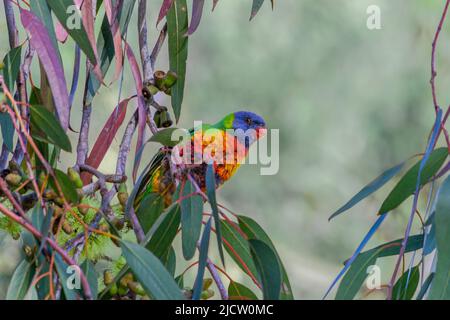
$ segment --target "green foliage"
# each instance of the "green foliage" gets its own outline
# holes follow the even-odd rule
[[[163,145],[156,157],[166,156],[177,143],[170,139],[174,132],[171,111],[179,122],[185,93],[189,37],[198,29],[204,9],[204,1],[193,1],[191,21],[186,0],[164,1],[158,20],[166,19],[166,26],[150,55],[146,27],[143,23],[145,2],[140,2],[137,19],[140,36],[139,44],[127,43],[128,30],[137,1],[111,1],[112,8],[104,1],[83,1],[81,12],[73,10],[78,2],[71,0],[35,0],[25,7],[11,7],[12,2],[5,2],[5,9],[18,13],[17,27],[19,32],[14,37],[25,35],[24,39],[9,39],[11,43],[22,43],[7,54],[2,65],[2,80],[12,95],[1,93],[0,121],[5,149],[0,160],[2,186],[6,185],[10,192],[0,192],[1,203],[0,228],[21,242],[25,257],[17,267],[9,284],[7,299],[63,299],[67,300],[92,299],[211,299],[215,294],[211,279],[205,279],[206,268],[216,268],[225,275],[213,277],[222,297],[226,295],[227,280],[229,294],[239,299],[257,299],[257,295],[244,285],[233,280],[212,261],[210,238],[215,233],[219,255],[225,270],[224,246],[234,261],[262,291],[264,299],[292,298],[292,290],[285,270],[270,238],[255,221],[241,216],[238,221],[230,221],[216,198],[216,175],[212,164],[207,164],[204,186],[197,186],[188,178],[188,169],[171,177],[179,188],[170,206],[160,194],[152,193],[139,197],[147,178],[143,173],[136,181],[127,176],[126,167],[135,132],[139,132],[132,178],[137,177],[144,144],[143,139],[148,122],[152,130],[152,136],[149,140]],[[98,135],[96,144],[90,147],[90,118],[97,115],[92,106],[97,93],[103,85],[109,85],[118,81],[119,102]],[[99,171],[110,145],[124,130],[115,174],[107,174]],[[68,43],[75,46],[72,81],[68,89],[63,51]],[[122,99],[125,65],[129,65],[138,91]],[[167,39],[169,72],[155,71],[156,58]],[[187,263],[198,265],[195,281],[189,284],[184,276],[188,269],[175,278],[176,271]],[[82,102],[82,125],[74,129],[72,118],[78,97]],[[171,97],[172,110],[158,104],[155,96],[163,93]],[[84,87],[79,86],[81,67],[87,61]],[[123,126],[136,98],[138,107],[129,119],[125,131]],[[104,80],[114,60],[115,69],[109,84]],[[254,2],[252,12],[252,18],[263,4]],[[206,201],[210,205],[212,213],[203,212]],[[134,183],[131,194],[127,192],[126,183]],[[76,134],[79,143],[73,147],[71,140]],[[61,155],[74,160],[70,167]],[[184,261],[177,261],[178,251],[183,253]],[[13,137],[17,129],[20,139],[15,143]],[[101,23],[97,37],[95,20]],[[141,64],[136,60],[138,50],[142,58]],[[34,49],[23,54],[22,47]],[[39,58],[38,68],[30,67]],[[176,241],[181,232],[181,247]],[[19,79],[21,69],[27,76]],[[83,284],[80,288],[73,288],[79,281]],[[198,261],[190,261],[198,254]],[[98,8],[90,8],[94,2]]]

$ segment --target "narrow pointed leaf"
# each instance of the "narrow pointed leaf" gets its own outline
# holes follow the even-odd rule
[[[407,270],[398,280],[394,286],[392,296],[394,300],[411,300],[416,292],[419,283],[420,277],[420,271],[418,266],[416,266],[410,270]]]
[[[3,60],[4,67],[2,71],[3,71],[3,77],[6,85],[9,91],[13,94],[16,80],[18,77],[20,69],[21,57],[21,46],[20,46],[13,49],[7,54]],[[0,124],[2,135],[3,142],[9,151],[13,151],[14,147],[13,140],[15,129],[12,121],[8,113],[0,113]]]
[[[69,203],[74,203],[74,204],[78,203],[78,194],[73,183],[67,175],[63,172],[57,169],[55,169],[55,176],[61,188],[65,198]],[[51,178],[49,181],[51,186],[56,193],[58,193],[58,190],[55,183],[55,179]]]
[[[231,300],[258,300],[258,299],[255,293],[253,293],[250,289],[243,285],[239,283],[234,281],[230,281],[228,288],[228,293],[230,301]]]
[[[95,143],[90,154],[86,161],[86,164],[94,168],[98,168],[103,160],[110,147],[114,140],[119,129],[123,123],[127,112],[127,109],[130,98],[127,98],[120,102],[118,106],[114,109],[112,113],[106,122]],[[92,174],[83,174],[82,177],[85,184],[91,180]]]
[[[361,253],[357,256],[340,283],[335,299],[338,300],[349,300],[354,298],[361,288],[368,275],[368,267],[375,265],[378,258],[393,256],[399,254],[402,242],[402,239],[398,239],[381,245]],[[405,253],[406,253],[418,250],[422,247],[423,239],[423,235],[416,235],[409,238]]]
[[[259,240],[251,239],[249,241],[252,257],[261,279],[262,285],[263,296],[265,300],[278,300],[280,296],[282,282],[281,275],[281,269],[276,255],[268,245]]]
[[[31,124],[44,133],[45,136],[35,135],[37,139],[53,144],[68,152],[72,151],[70,140],[53,113],[49,112],[48,110],[41,106],[35,106],[31,105],[30,108]]]
[[[374,180],[362,189],[354,196],[344,205],[331,215],[330,220],[353,207],[361,201],[369,196],[381,188],[402,170],[406,162],[404,162],[391,168],[390,168],[384,172]]]
[[[221,228],[223,237],[223,241],[225,249],[232,258],[236,263],[254,282],[259,283],[259,277],[250,253],[250,248],[248,242],[239,230],[239,226],[225,220],[221,220]]]
[[[33,265],[29,262],[25,260],[22,260],[15,270],[13,275],[10,281],[6,295],[6,300],[23,300],[25,297],[31,284],[32,278],[34,273],[34,269]]]
[[[147,293],[156,300],[184,300],[184,297],[179,287],[172,277],[157,257],[143,247],[137,244],[125,241],[121,241],[121,245],[122,251],[127,263]]]
[[[250,19],[251,21],[256,15],[260,9],[264,2],[264,0],[253,0]]]
[[[216,195],[216,184],[214,167],[212,164],[208,164],[206,174],[206,188],[208,200],[211,206],[213,216],[215,223],[217,243],[221,260],[223,265],[225,265],[223,250],[222,236],[220,220],[219,212],[217,204]]]
[[[21,10],[21,18],[23,26],[31,36],[30,41],[31,44],[36,51],[42,65],[45,71],[52,93],[59,120],[64,131],[67,130],[69,123],[69,97],[63,69],[56,49],[53,45],[53,42],[48,33],[46,28],[40,20],[32,12],[25,10]]]
[[[429,299],[435,300],[450,299],[450,272],[449,274],[450,266],[450,177],[447,177],[440,188],[439,195],[437,201],[434,220],[436,228],[435,232],[437,255],[437,261],[435,274],[429,295]]]
[[[410,169],[401,179],[390,193],[383,203],[379,211],[379,214],[384,214],[389,212],[396,208],[414,193],[416,189],[417,179],[422,161],[420,161]],[[421,171],[420,182],[420,186],[422,186],[428,182],[436,174],[443,164],[448,156],[448,148],[440,148],[433,151],[430,155],[426,163]]]
[[[169,11],[174,1],[175,0],[164,0],[159,12],[158,19],[156,25],[158,25],[162,19],[164,19]]]
[[[59,276],[59,281],[63,289],[64,295],[66,300],[81,300],[81,294],[79,290],[72,286],[76,285],[75,281],[76,281],[74,273],[77,272],[75,268],[71,268],[63,260],[60,255],[56,254],[54,259],[57,272]]]
[[[201,295],[202,291],[203,281],[206,265],[207,263],[209,246],[211,227],[211,217],[207,223],[204,229],[202,237],[200,242],[199,253],[200,251],[199,258],[198,269],[193,289],[193,300],[200,300]]]
[[[183,254],[186,260],[192,259],[196,250],[197,241],[199,240],[200,236],[202,222],[203,208],[203,199],[198,195],[192,195],[196,190],[190,181],[187,181],[183,189],[182,196],[184,198],[181,202],[181,215],[182,237],[182,244]]]
[[[258,223],[252,219],[248,217],[242,216],[238,216],[239,224],[242,231],[247,235],[248,239],[257,239],[262,241],[268,245],[273,251],[276,254],[280,264],[282,273],[282,281],[283,279],[281,294],[281,300],[293,300],[293,294],[290,283],[288,275],[279,255],[273,243],[267,234]]]
[[[176,205],[168,212],[150,240],[146,248],[151,251],[153,254],[159,258],[161,258],[165,256],[170,248],[177,234],[178,229],[180,225],[181,215],[180,206]]]
[[[94,50],[90,42],[88,34],[84,26],[82,18],[80,14],[77,10],[73,10],[72,8],[77,8],[73,0],[47,0],[48,5],[49,5],[61,24],[67,32],[80,47],[81,49],[86,55],[94,67],[97,64]],[[81,25],[77,25],[78,22]]]
[[[188,30],[188,35],[192,35],[195,32],[198,27],[200,23],[203,11],[204,4],[204,0],[193,0],[193,5],[191,21]]]
[[[186,0],[177,0],[172,5],[167,15],[168,36],[169,58],[170,70],[176,73],[178,78],[176,83],[172,88],[171,96],[172,98],[172,106],[177,123],[180,117],[184,93],[186,70],[186,64],[188,53],[188,37],[185,36],[188,29],[188,17]]]
[[[87,279],[91,290],[92,296],[93,299],[96,300],[98,295],[98,275],[91,261],[87,260],[85,260],[81,266],[81,268]]]

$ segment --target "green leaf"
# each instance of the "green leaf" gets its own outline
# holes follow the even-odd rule
[[[426,279],[423,284],[417,296],[416,300],[422,300],[430,287],[430,286],[433,281],[435,273],[431,273]]]
[[[187,181],[183,189],[182,195],[183,199],[181,202],[181,215],[182,237],[182,246],[184,258],[188,260],[192,259],[196,250],[197,241],[199,240],[201,229],[203,213],[203,200],[201,196],[197,195],[192,195],[195,191],[193,184],[189,181]]]
[[[160,130],[149,139],[149,142],[156,142],[161,144],[165,146],[172,147],[176,146],[182,140],[174,141],[172,140],[172,136],[174,132],[182,129],[176,128],[165,128],[167,129]],[[185,134],[188,134],[187,130]]]
[[[362,189],[345,204],[331,215],[330,220],[334,218],[344,212],[350,209],[358,203],[372,194],[378,190],[394,177],[394,176],[398,174],[404,166],[405,162],[388,169]]]
[[[125,241],[121,241],[121,246],[123,254],[129,266],[147,293],[152,297],[158,300],[183,300],[184,297],[179,287],[172,277],[157,257],[143,247],[137,244]]]
[[[239,267],[247,274],[251,277],[254,282],[259,282],[258,273],[252,259],[250,252],[250,248],[248,242],[239,231],[239,226],[238,226],[232,222],[221,220],[221,226],[223,238],[225,249]]]
[[[434,220],[437,256],[437,260],[436,271],[429,295],[429,299],[435,300],[439,300],[443,299],[446,300],[450,299],[450,272],[449,274],[450,266],[450,177],[449,175],[442,184],[439,193],[436,205]]]
[[[172,88],[171,97],[172,95],[172,106],[177,122],[179,121],[184,93],[186,70],[186,65],[188,53],[188,38],[186,34],[188,30],[188,16],[186,0],[176,0],[172,5],[166,17],[167,21],[168,38],[169,56],[170,70],[176,73],[178,77],[178,80]]]
[[[90,42],[86,31],[82,22],[82,18],[78,10],[71,10],[71,8],[77,8],[72,0],[47,0],[48,4],[51,8],[61,24],[65,28],[68,33],[79,46],[86,55],[94,67],[97,64],[95,54]],[[79,21],[79,26],[75,24]],[[76,27],[72,27],[73,23]]]
[[[415,165],[404,175],[385,200],[382,205],[379,211],[379,214],[386,214],[399,206],[404,201],[408,198],[415,192],[421,161],[420,161]],[[430,154],[429,158],[424,167],[421,174],[420,183],[421,186],[425,185],[438,171],[448,156],[448,148],[440,148],[435,150]]]
[[[147,248],[149,250],[156,256],[160,259],[165,256],[170,248],[175,237],[176,237],[181,218],[180,207],[179,205],[176,205],[168,212],[148,243]]]
[[[151,228],[160,216],[164,209],[164,205],[163,198],[158,194],[154,193],[150,193],[144,198],[140,204],[136,214],[141,225],[146,234]]]
[[[53,144],[68,152],[72,152],[72,149],[70,141],[67,135],[62,128],[60,123],[54,114],[41,106],[30,106],[31,123],[35,130],[33,130],[33,136],[39,140]],[[45,133],[43,137],[38,131],[39,130]]]
[[[231,300],[258,300],[258,299],[255,293],[253,293],[250,289],[243,285],[239,283],[234,281],[230,281],[228,288],[228,293],[230,301]]]
[[[374,248],[359,254],[350,267],[343,278],[339,286],[335,299],[338,300],[351,300],[356,296],[368,275],[368,267],[375,265],[378,258],[399,255],[402,239],[397,240],[383,244]],[[423,235],[416,235],[409,238],[405,253],[417,250],[421,248],[423,243]]]
[[[394,286],[392,296],[394,300],[411,300],[416,292],[419,283],[420,277],[420,273],[419,266],[414,266],[411,270],[407,270],[398,280]]]
[[[250,19],[251,21],[256,15],[260,9],[264,2],[264,0],[253,0]]]
[[[76,273],[77,272],[75,268],[69,268],[69,267],[59,254],[55,254],[55,264],[59,277],[59,282],[61,283],[66,300],[80,300],[80,291],[76,287],[79,283],[81,290],[81,285],[78,281]]]
[[[98,295],[98,275],[91,261],[87,260],[85,260],[81,266],[81,268],[87,279],[91,290],[92,296],[93,299],[96,300]]]
[[[42,21],[45,26],[52,41],[55,49],[59,49],[58,48],[57,40],[50,9],[49,5],[48,5],[46,0],[36,0],[30,2],[30,8],[33,13]],[[57,50],[59,56],[59,50]]]
[[[209,245],[212,219],[210,218],[205,226],[199,248],[199,258],[198,269],[193,289],[193,295],[192,300],[200,300],[201,295],[202,291],[204,275],[208,257]]]
[[[22,47],[18,45],[18,47],[11,49],[5,57],[3,61],[4,64],[3,75],[5,83],[9,91],[13,94],[16,81],[18,77],[20,69]]]
[[[73,183],[67,175],[63,172],[57,169],[54,170],[56,179],[57,180],[63,194],[67,201],[74,204],[78,203],[79,199],[78,198],[78,194],[75,188]],[[56,193],[58,193],[58,190],[56,186],[54,178],[49,180],[51,186]]]
[[[6,296],[6,300],[23,300],[27,293],[33,277],[34,272],[34,268],[32,264],[25,260],[23,260],[16,268],[12,277],[9,284]]]
[[[11,93],[14,94],[14,89],[16,80],[18,77],[20,69],[21,55],[21,51],[22,47],[20,46],[11,50],[5,57],[3,61],[4,66],[3,73],[4,80],[6,85]],[[0,113],[0,125],[2,134],[3,142],[9,151],[13,151],[14,147],[13,140],[15,129],[12,121],[8,113]],[[4,92],[1,90],[0,88],[0,92]]]
[[[259,240],[251,239],[249,241],[252,257],[261,279],[262,285],[263,296],[265,300],[279,300],[280,296],[282,282],[281,275],[281,269],[276,255],[268,245]]]
[[[276,249],[271,240],[267,234],[257,222],[252,219],[248,217],[242,216],[238,216],[239,225],[242,231],[247,235],[248,239],[257,239],[262,241],[270,247],[277,256],[279,263],[281,267],[283,284],[282,285],[281,295],[281,299],[286,300],[293,300],[293,295],[288,275],[279,255]]]
[[[213,164],[208,164],[206,175],[206,187],[208,200],[210,204],[215,223],[217,243],[219,250],[219,254],[221,258],[222,264],[225,265],[225,263],[223,251],[222,234],[220,226],[220,219],[219,212],[217,204],[216,195],[216,184],[214,168]]]

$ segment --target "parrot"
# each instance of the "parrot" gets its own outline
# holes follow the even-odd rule
[[[216,189],[220,187],[234,175],[248,154],[250,147],[266,133],[266,122],[261,116],[249,111],[240,111],[229,114],[215,124],[203,124],[199,127],[188,130],[190,141],[170,148],[171,153],[176,152],[182,157],[186,151],[186,147],[190,147],[191,164],[186,165],[186,169],[202,191],[206,190],[206,172],[208,165],[212,162],[215,174]],[[135,199],[135,208],[138,208],[142,199],[152,193],[163,198],[164,207],[169,207],[172,203],[173,197],[176,191],[177,185],[172,170],[174,164],[171,164],[172,158],[168,156],[167,147],[162,147],[153,158],[145,171]],[[217,156],[215,152],[222,152],[221,157],[224,161],[212,161],[216,158],[202,156],[207,147],[211,156]],[[254,133],[246,135],[238,134],[247,132]],[[201,159],[195,163],[194,159]]]

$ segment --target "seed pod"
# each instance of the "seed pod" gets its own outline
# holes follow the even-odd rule
[[[209,289],[213,282],[214,281],[210,278],[205,279],[203,281],[203,285],[202,290],[204,291]]]
[[[57,196],[57,194],[52,190],[48,190],[44,191],[43,197],[48,200],[54,200]]]
[[[160,115],[160,123],[161,127],[166,128],[171,127],[173,123],[173,122],[171,119],[170,113],[167,111],[162,111]]]
[[[134,280],[133,277],[132,273],[129,273],[125,275],[121,278],[120,282],[119,282],[121,287],[127,287],[129,282],[132,282]]]
[[[146,294],[145,290],[142,287],[138,282],[130,281],[127,285],[130,290],[136,294],[142,296]]]
[[[104,276],[103,281],[106,286],[110,285],[114,280],[114,276],[111,270],[105,270],[103,276]]]
[[[22,180],[22,177],[19,175],[15,173],[10,173],[5,177],[5,181],[7,182],[9,186],[15,187],[19,186]]]
[[[142,91],[143,96],[146,101],[150,101],[152,97],[158,93],[159,91],[159,90],[154,84],[150,82],[145,82]]]
[[[115,282],[111,287],[109,291],[109,293],[113,296],[117,295],[118,291],[117,283],[116,285]]]
[[[72,234],[74,229],[73,228],[71,224],[66,220],[65,220],[62,225],[62,228],[65,233],[69,235]]]
[[[201,293],[201,299],[203,300],[207,300],[213,297],[214,295],[214,291],[210,289],[206,290]]]
[[[63,198],[59,197],[57,197],[54,199],[54,203],[59,206],[61,207],[64,206],[64,202]]]
[[[70,167],[69,167],[67,171],[68,176],[70,180],[74,183],[76,188],[79,189],[83,187],[83,183],[79,174],[77,171]]]
[[[123,229],[125,225],[124,220],[120,218],[114,218],[112,222],[113,224],[119,231]]]
[[[124,207],[125,207],[128,200],[129,194],[128,196],[127,188],[125,183],[121,183],[119,187],[118,195],[117,196],[120,204]]]
[[[123,296],[127,294],[129,290],[127,287],[123,287],[119,286],[117,293],[119,296]]]
[[[99,230],[106,233],[109,232],[109,226],[105,224],[101,225],[100,224]]]
[[[32,258],[34,256],[34,252],[32,248],[30,246],[26,245],[24,245],[23,248],[23,250],[27,258]]]
[[[86,215],[89,211],[89,207],[86,205],[81,204],[81,205],[78,206],[78,210],[81,215],[86,216]]]
[[[156,87],[161,90],[164,91],[166,88],[164,86],[166,74],[164,71],[156,71],[154,74],[154,78]]]
[[[178,79],[178,77],[176,73],[172,71],[168,71],[164,79],[164,86],[167,90],[168,89],[174,86],[176,83]]]

